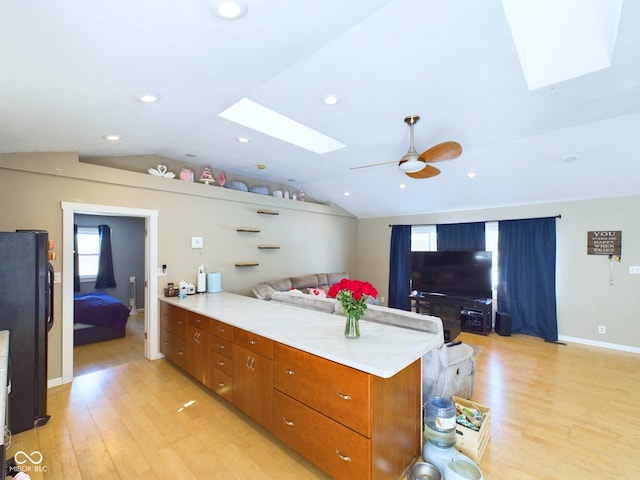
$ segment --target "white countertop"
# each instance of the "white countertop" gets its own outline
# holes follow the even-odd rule
[[[434,334],[360,320],[361,337],[357,339],[344,339],[345,317],[301,308],[274,301],[269,301],[223,292],[190,295],[181,300],[177,297],[158,297],[163,301],[215,319],[298,349],[383,378],[389,378],[437,346],[440,339]]]

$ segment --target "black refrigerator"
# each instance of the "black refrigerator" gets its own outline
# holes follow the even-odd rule
[[[44,424],[48,421],[47,408],[47,355],[48,333],[53,325],[53,297],[54,271],[48,260],[48,235],[46,231],[20,231],[14,232],[0,232],[0,330],[10,330],[9,351],[9,369],[8,374],[10,389],[7,411],[7,425],[13,435]]]

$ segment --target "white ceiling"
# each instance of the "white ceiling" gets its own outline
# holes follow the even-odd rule
[[[154,154],[289,185],[320,201],[332,201],[361,218],[640,194],[640,0],[625,0],[611,67],[529,92],[500,0],[444,0],[249,0],[249,13],[239,21],[224,21],[210,14],[208,0],[0,0],[0,152],[77,151],[81,157]],[[253,131],[217,116],[244,96],[347,144],[346,148],[320,155]],[[464,146],[461,158],[439,164],[441,175],[419,181],[407,177],[393,164],[355,171],[350,167],[399,160],[409,147],[409,131],[402,119],[411,113],[422,116],[414,131],[417,151],[451,139]],[[136,101],[135,95],[146,92],[159,93],[163,100],[150,106]],[[332,108],[322,104],[323,96],[335,92],[342,101]],[[104,141],[101,136],[111,133],[123,135],[118,143]],[[240,144],[234,139],[241,134],[250,138],[250,144]],[[471,169],[479,173],[473,181],[465,176]],[[575,162],[562,161],[568,155],[578,155]]]

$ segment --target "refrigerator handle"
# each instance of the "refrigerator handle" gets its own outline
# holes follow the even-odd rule
[[[48,276],[47,287],[48,299],[46,316],[47,322],[46,328],[48,333],[53,326],[54,320],[53,310],[54,304],[54,270],[53,266],[49,263],[47,263],[47,278]]]

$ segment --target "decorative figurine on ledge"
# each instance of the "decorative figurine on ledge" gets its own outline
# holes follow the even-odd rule
[[[207,164],[204,169],[200,178],[199,181],[208,185],[209,185],[216,182],[215,181],[210,168]]]

